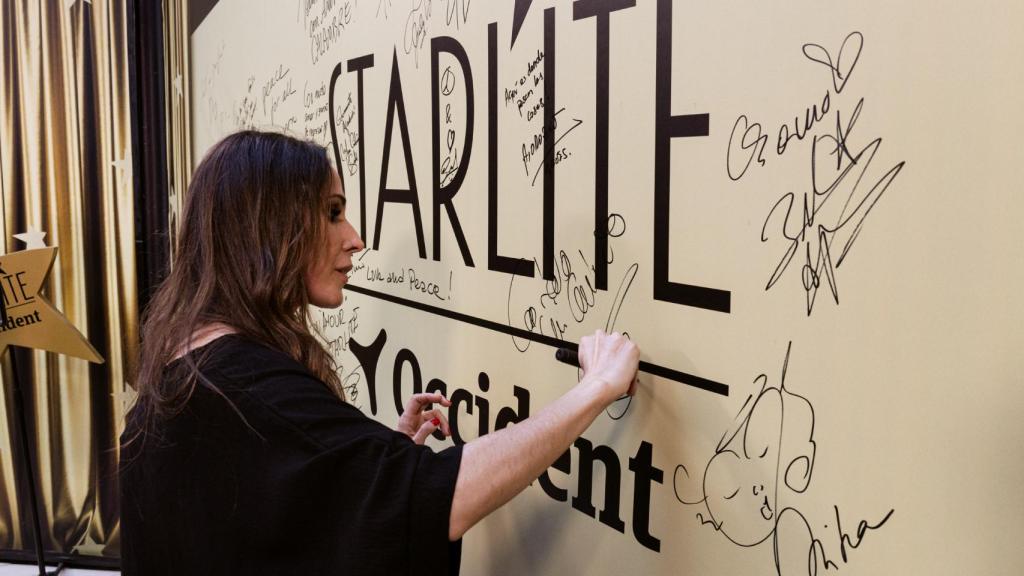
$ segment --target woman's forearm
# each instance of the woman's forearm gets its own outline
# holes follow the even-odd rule
[[[587,377],[557,400],[529,418],[508,428],[493,432],[464,445],[461,465],[456,484],[450,518],[449,539],[459,539],[473,525],[523,490],[562,454],[583,432],[605,408],[614,392],[609,384],[598,378]]]

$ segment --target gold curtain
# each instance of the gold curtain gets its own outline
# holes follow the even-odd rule
[[[166,92],[165,105],[169,202],[168,209],[170,241],[170,250],[174,250],[179,219],[192,172],[190,116],[190,79],[189,0],[164,0],[162,4],[164,27],[164,63]]]
[[[125,381],[129,362],[136,352],[138,318],[136,284],[127,37],[127,3],[119,0],[2,0],[0,23],[0,188],[3,231],[0,240],[2,254],[25,248],[12,236],[32,228],[46,232],[46,244],[59,246],[58,259],[44,287],[46,295],[107,359],[102,366],[51,353],[33,351],[19,354],[17,365],[27,398],[29,436],[38,459],[34,479],[39,491],[44,548],[59,552],[119,557],[117,468],[118,438],[131,392]],[[18,445],[11,432],[14,420],[9,357],[3,357],[0,411],[0,550],[33,548],[30,512]]]

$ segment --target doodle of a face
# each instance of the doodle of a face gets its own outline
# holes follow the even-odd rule
[[[752,546],[764,541],[771,535],[776,523],[776,482],[783,411],[781,393],[776,389],[767,389],[757,398],[748,419],[735,435],[709,462],[704,479],[704,489],[707,507],[717,527],[725,536],[738,545]]]

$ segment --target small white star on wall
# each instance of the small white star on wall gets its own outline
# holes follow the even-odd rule
[[[18,239],[26,244],[26,249],[47,248],[44,239],[46,233],[38,230],[31,226],[29,226],[28,231],[20,234],[15,234],[14,238]]]

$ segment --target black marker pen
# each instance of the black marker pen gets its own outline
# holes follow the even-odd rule
[[[558,348],[555,353],[555,357],[557,361],[580,368],[578,351],[567,348]],[[617,401],[632,397],[631,394],[626,394],[617,399]],[[634,387],[638,381],[638,374],[635,378]]]
[[[576,367],[580,367],[578,355],[577,351],[569,348],[560,348],[556,350],[555,355],[556,360]]]

